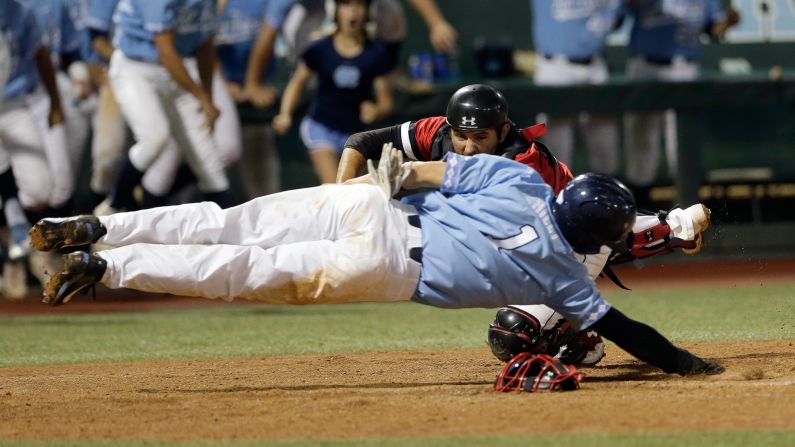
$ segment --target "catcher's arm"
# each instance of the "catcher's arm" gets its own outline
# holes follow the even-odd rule
[[[345,181],[344,184],[368,184],[391,185],[392,190],[386,193],[390,196],[402,187],[407,189],[426,188],[441,188],[445,170],[446,162],[442,161],[418,162],[412,162],[402,163],[402,152],[392,148],[390,144],[386,144],[377,169],[373,165],[372,160],[368,160],[368,174],[350,179]]]

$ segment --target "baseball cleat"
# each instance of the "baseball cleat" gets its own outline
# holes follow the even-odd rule
[[[14,261],[22,260],[31,254],[31,242],[29,236],[28,237],[29,224],[18,224],[10,227],[10,241],[7,254],[9,260]]]
[[[87,293],[90,288],[100,281],[107,267],[107,262],[101,257],[84,252],[77,251],[63,256],[64,266],[62,270],[51,277],[44,290],[43,303],[55,306],[67,303],[78,293]]]
[[[50,251],[68,247],[79,246],[94,243],[107,233],[107,229],[101,223],[97,217],[92,215],[85,215],[66,218],[45,218],[36,223],[30,230],[30,242],[33,248],[40,251]]]

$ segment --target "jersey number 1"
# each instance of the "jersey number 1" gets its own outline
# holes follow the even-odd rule
[[[525,225],[520,229],[520,233],[514,236],[504,239],[494,239],[487,236],[489,240],[495,247],[509,250],[513,250],[525,245],[537,239],[538,235],[535,229],[529,225]]]

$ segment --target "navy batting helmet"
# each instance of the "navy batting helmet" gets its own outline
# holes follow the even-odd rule
[[[508,121],[507,108],[507,102],[501,93],[492,87],[484,84],[473,84],[461,88],[454,93],[448,103],[446,113],[446,122],[456,130],[469,131],[487,129],[500,129],[502,125]]]
[[[636,207],[633,195],[629,189],[619,181],[610,176],[593,173],[588,173],[576,177],[561,191],[552,207],[553,215],[564,237],[576,252],[584,254],[598,253],[601,246],[605,245],[615,250],[626,251],[626,239],[635,221]]]

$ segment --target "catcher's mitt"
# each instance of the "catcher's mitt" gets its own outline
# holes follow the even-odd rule
[[[533,355],[523,352],[504,365],[497,377],[495,384],[495,391],[520,391],[535,392],[568,391],[579,388],[579,383],[583,375],[573,366],[566,365],[559,360],[545,354]]]

